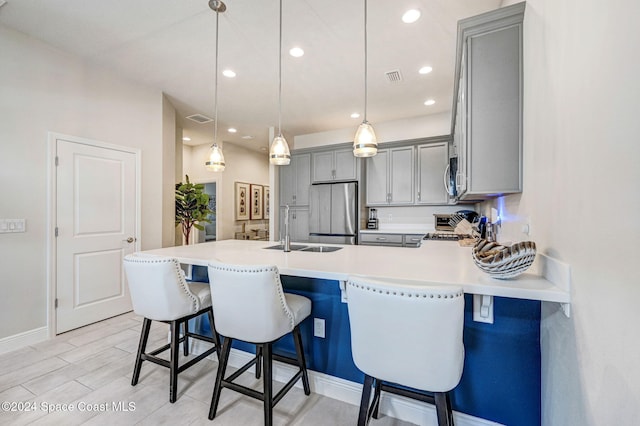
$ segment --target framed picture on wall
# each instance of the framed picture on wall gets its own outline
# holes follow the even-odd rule
[[[269,219],[270,215],[269,205],[270,199],[270,190],[269,186],[264,186],[263,189],[263,219]]]
[[[250,217],[252,220],[263,219],[263,186],[259,185],[251,184],[250,187],[251,190],[250,203],[251,208],[250,213]]]
[[[250,184],[241,182],[235,182],[235,220],[250,220]]]

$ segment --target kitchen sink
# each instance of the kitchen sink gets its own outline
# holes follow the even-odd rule
[[[302,250],[308,247],[309,246],[303,245],[299,245],[291,244],[289,248],[293,251]],[[279,244],[277,245],[269,246],[264,248],[266,249],[283,250],[284,248],[283,244]]]
[[[342,247],[328,246],[307,246],[307,247],[300,250],[300,251],[317,252],[333,252],[342,249]]]

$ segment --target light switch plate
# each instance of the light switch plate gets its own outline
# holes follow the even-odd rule
[[[0,233],[24,233],[26,230],[26,219],[0,219]]]

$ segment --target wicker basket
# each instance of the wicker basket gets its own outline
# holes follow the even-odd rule
[[[472,256],[475,264],[483,271],[487,273],[494,278],[505,279],[514,277],[525,271],[534,261],[536,253],[536,246],[534,242],[530,241],[520,242],[508,247],[503,246],[496,243],[482,239],[477,242],[472,251]]]

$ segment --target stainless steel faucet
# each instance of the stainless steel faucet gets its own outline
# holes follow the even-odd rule
[[[285,216],[284,220],[285,234],[284,238],[283,251],[286,252],[291,252],[290,243],[289,218],[289,210],[290,208],[288,204],[285,207]]]

